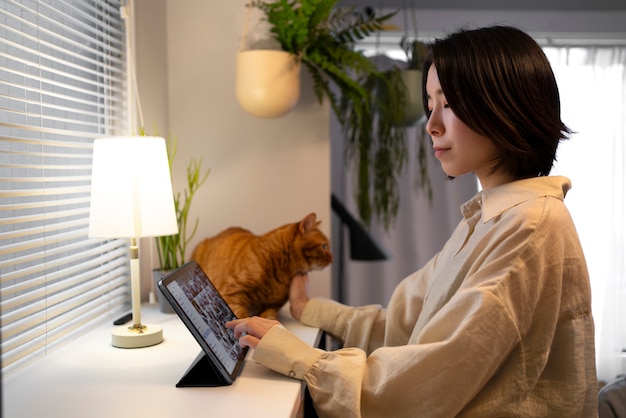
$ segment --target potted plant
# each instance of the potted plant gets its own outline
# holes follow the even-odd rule
[[[314,90],[319,103],[327,98],[347,138],[346,145],[348,158],[354,158],[357,165],[357,205],[360,218],[368,225],[374,215],[388,226],[395,217],[399,202],[396,177],[406,162],[406,140],[398,125],[404,114],[406,89],[402,83],[399,69],[395,68],[389,71],[379,71],[374,63],[354,47],[356,42],[383,28],[384,23],[393,16],[396,12],[378,17],[372,9],[360,12],[353,8],[336,8],[338,0],[279,0],[273,1],[253,0],[248,6],[262,10],[269,25],[269,30],[282,50],[291,54],[295,62],[300,63],[311,75]],[[389,91],[382,94],[387,100],[376,97],[381,90]],[[333,91],[333,85],[337,87],[338,95]]]
[[[191,159],[187,167],[187,186],[184,190],[182,196],[180,192],[175,193],[174,200],[175,209],[178,227],[178,233],[174,235],[155,237],[160,268],[153,270],[153,277],[156,283],[167,273],[181,266],[185,263],[185,255],[187,247],[197,231],[199,220],[197,217],[192,227],[188,223],[189,210],[196,192],[204,183],[209,176],[210,168],[203,172],[202,167],[202,160]],[[168,144],[168,157],[170,170],[177,151],[177,140],[175,136]],[[164,298],[158,297],[161,311],[166,312],[173,312]]]
[[[373,12],[369,13],[355,12],[354,8],[344,9],[335,7],[339,0],[279,0],[275,1],[253,0],[247,6],[262,11],[270,27],[269,31],[283,52],[289,53],[294,66],[303,65],[312,77],[314,90],[319,101],[326,97],[330,100],[331,107],[338,112],[338,99],[331,90],[331,83],[335,83],[341,90],[341,94],[351,97],[355,103],[369,103],[369,93],[354,78],[377,71],[373,63],[359,51],[354,50],[355,42],[382,28],[383,23],[394,14],[377,17]],[[255,72],[264,72],[256,67]]]
[[[422,98],[422,81],[424,68],[424,62],[428,51],[426,44],[418,40],[403,36],[400,41],[400,46],[406,54],[407,62],[407,66],[402,72],[402,78],[407,90],[406,106],[404,123],[407,127],[413,125],[425,115]],[[418,167],[416,185],[423,190],[431,202],[433,192],[427,168],[427,137],[425,131],[425,124],[418,126],[418,147],[416,156]]]
[[[410,126],[416,123],[424,114],[424,109],[422,99],[422,78],[424,62],[427,52],[427,48],[424,43],[416,39],[410,39],[405,36],[400,40],[400,45],[407,57],[407,64],[405,69],[401,72],[403,81],[407,90],[407,97],[404,117],[401,123],[406,126]]]

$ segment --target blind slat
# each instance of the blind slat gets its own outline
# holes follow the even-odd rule
[[[126,240],[115,240],[104,242],[97,246],[98,250],[87,250],[88,244],[84,240],[78,241],[72,240],[67,243],[56,244],[53,248],[46,248],[45,251],[33,252],[23,256],[0,262],[0,269],[4,269],[8,270],[8,267],[14,267],[15,271],[7,272],[0,279],[2,281],[17,280],[21,278],[45,269],[45,266],[57,267],[59,261],[49,261],[44,265],[41,261],[48,257],[56,257],[62,254],[73,253],[77,253],[77,251],[82,249],[85,254],[89,255],[102,253],[110,251],[114,251],[120,248],[128,248],[128,244]],[[30,263],[28,267],[22,268],[17,267],[26,263]],[[98,242],[90,239],[90,243]],[[33,264],[32,261],[39,261]]]
[[[0,198],[15,197],[24,197],[45,196],[60,195],[75,194],[90,193],[90,186],[85,186],[81,187],[62,187],[38,189],[28,189],[6,190],[0,190]]]
[[[5,154],[18,157],[19,156],[26,157],[24,156],[33,157],[61,158],[72,159],[91,159],[91,154],[81,153],[72,153],[50,152],[34,151],[30,150],[26,151],[21,151],[3,150]]]
[[[109,31],[105,32],[95,32],[94,28],[102,28],[103,20],[91,17],[97,15],[106,19],[107,16],[115,16],[116,11],[110,15],[103,14],[102,11],[95,8],[91,8],[90,13],[84,13],[70,2],[67,3],[59,2],[53,8],[52,4],[47,4],[43,2],[37,2],[38,8],[36,9],[30,8],[20,2],[11,0],[13,4],[21,9],[19,16],[13,15],[14,19],[19,22],[24,26],[29,26],[33,29],[42,30],[41,19],[45,20],[57,28],[59,32],[65,33],[70,32],[74,35],[86,41],[92,41],[94,36],[85,36],[90,33],[95,36],[96,39],[101,38],[109,45],[116,42],[119,49],[124,47],[123,34],[121,30],[117,30],[115,26],[108,26]],[[45,39],[50,39],[55,37],[55,31],[48,30],[43,33]],[[53,15],[61,14],[63,10],[69,10],[61,16],[58,16],[63,20],[55,20],[50,17]],[[81,31],[71,29],[68,24],[73,23],[81,27]],[[30,21],[23,16],[29,16],[38,17],[37,21]],[[89,2],[85,2],[80,6],[89,6]],[[78,13],[83,20],[78,17],[74,17]],[[102,2],[103,5],[108,6],[107,2]],[[119,35],[115,37],[109,36],[112,34]],[[47,7],[47,11],[41,9]],[[73,42],[71,46],[77,46]],[[64,40],[68,36],[63,36]]]
[[[33,100],[23,97],[27,91],[35,91],[24,88],[25,89],[19,91],[20,95],[14,95],[0,94],[0,97],[7,99],[9,105],[13,104],[13,102],[17,102],[11,107],[5,107],[1,109],[8,112],[11,111],[14,115],[27,116],[32,114],[23,110],[24,105],[41,106],[43,110],[50,112],[57,111],[73,113],[77,117],[93,117],[94,115],[93,107],[97,105],[87,102],[77,102],[64,104],[44,103],[40,100]],[[112,90],[122,93],[121,89],[117,89],[115,86],[111,86]],[[77,106],[75,105],[82,104],[88,105],[86,109],[82,106]],[[112,102],[121,101],[122,97],[119,99],[113,99]],[[13,85],[14,88],[19,86],[17,85]],[[69,106],[73,103],[75,106]],[[12,85],[10,84],[7,86],[11,87]],[[20,85],[19,87],[24,87]]]
[[[0,183],[8,183],[6,182],[28,184],[47,182],[66,182],[64,183],[73,182],[84,182],[92,180],[90,175],[86,175],[84,176],[48,176],[37,178],[20,178],[16,180],[7,178],[0,178]],[[11,168],[9,166],[0,164],[0,168],[5,167]],[[0,210],[4,209],[0,205]]]
[[[21,53],[17,55],[2,54],[7,58],[23,64],[38,63],[35,60],[43,59],[48,61],[52,64],[64,61],[65,66],[59,68],[74,69],[100,76],[107,76],[123,74],[123,64],[121,61],[122,49],[113,48],[113,44],[109,44],[105,54],[93,49],[93,45],[82,45],[78,43],[74,43],[75,47],[72,51],[63,50],[64,60],[61,60],[54,55],[55,50],[60,50],[55,45],[47,42],[36,44],[40,49],[30,48],[24,44],[25,41],[36,41],[35,37],[22,35],[14,28],[7,26],[5,30],[18,34],[16,38],[23,42],[14,42],[4,38],[0,42],[0,44],[6,45],[4,49],[14,49]],[[94,71],[92,67],[100,67],[106,71],[104,74]],[[79,79],[82,81],[93,83],[88,79]],[[109,49],[112,49],[117,54],[111,54]],[[96,42],[101,45],[101,40]],[[41,49],[48,51],[43,53]],[[50,64],[49,68],[53,68]]]
[[[78,136],[82,135],[86,138],[92,138],[106,134],[105,131],[96,133],[84,132],[68,129],[63,129],[47,127],[43,127],[38,125],[29,125],[5,122],[0,120],[0,127],[22,130],[28,132],[35,132],[43,134],[52,134],[64,136]],[[125,119],[120,116],[116,118],[111,117],[111,119],[121,123]]]
[[[84,197],[80,197],[68,199],[64,199],[46,200],[40,202],[26,203],[16,203],[10,204],[0,205],[0,211],[14,211],[26,209],[41,208],[45,208],[57,206],[68,206],[89,203],[90,198],[85,196]]]
[[[106,95],[100,93],[100,89],[96,90],[89,90],[88,87],[99,87],[99,85],[88,86],[81,87],[69,85],[53,77],[56,74],[58,78],[66,75],[58,73],[49,74],[41,73],[36,77],[28,76],[27,73],[13,72],[2,70],[8,78],[10,73],[24,78],[20,84],[15,83],[11,84],[7,83],[7,87],[12,87],[17,90],[24,96],[28,93],[37,94],[40,101],[31,101],[33,105],[40,106],[46,110],[71,110],[78,109],[85,106],[90,106],[97,109],[99,105],[98,100],[106,100]],[[109,82],[108,90],[118,94],[123,94],[123,90],[116,84],[111,81],[105,80],[101,80]],[[37,115],[31,112],[21,111],[13,109],[7,109],[18,115],[30,116]],[[33,81],[37,81],[40,85],[40,89],[35,89],[29,86]],[[21,99],[21,96],[8,96],[14,101]],[[59,105],[55,102],[60,99],[64,100],[63,105]],[[83,111],[82,115],[87,115],[94,116],[94,112],[88,113]],[[39,115],[39,117],[51,117],[51,114]],[[40,63],[36,66],[45,69]],[[120,101],[121,97],[112,101]],[[67,106],[72,103],[74,106]],[[75,120],[72,122],[79,122]]]
[[[43,238],[37,239],[32,239],[26,242],[20,243],[3,245],[0,249],[0,256],[9,255],[13,253],[20,253],[45,247],[46,244],[50,245],[74,239],[86,238],[87,232],[87,228],[80,230],[76,230],[65,233],[60,233],[53,236],[49,236],[44,239]]]
[[[118,258],[123,261],[124,253],[128,254],[128,246],[124,246],[120,247],[116,241],[112,241],[102,246],[96,246],[90,250],[54,259],[50,262],[33,265],[7,273],[2,279],[3,282],[16,281],[20,282],[10,285],[6,285],[0,290],[0,294],[4,298],[14,293],[23,292],[33,287],[27,277],[35,275],[44,272],[49,269],[57,269],[67,265],[75,265],[84,258],[89,257],[93,257],[88,263],[80,264],[83,267],[94,267],[110,261],[114,258]],[[45,258],[51,255],[48,251],[43,251],[39,253],[41,256],[41,261],[45,261]],[[63,254],[67,254],[67,246],[63,246],[61,250]],[[84,242],[80,242],[75,245],[80,248],[85,246]],[[51,274],[48,279],[55,279]]]
[[[85,131],[99,127],[99,122],[97,116],[91,114],[92,121],[85,120],[79,121],[70,118],[52,117],[54,116],[43,117],[31,112],[16,111],[9,109],[4,108],[0,110],[6,113],[11,113],[15,115],[18,115],[26,119],[36,117],[40,117],[43,125],[47,126],[53,124],[59,125],[64,124],[69,124],[71,123],[74,128],[79,131]]]
[[[20,366],[21,360],[31,361],[41,357],[43,353],[36,355],[38,351],[44,350],[48,347],[54,348],[62,338],[77,334],[82,330],[90,326],[90,324],[99,319],[108,312],[117,313],[127,310],[127,295],[118,288],[113,292],[102,296],[59,318],[60,325],[51,329],[47,329],[42,325],[33,333],[31,339],[23,339],[21,344],[6,343],[2,345],[2,358],[3,370],[9,371]]]
[[[50,319],[47,314],[43,319],[38,313],[49,310],[49,305],[47,299],[45,304],[41,304],[40,300],[42,296],[46,296],[47,290],[43,288],[29,294],[39,296],[32,303],[22,308],[17,309],[3,317],[2,340],[7,342],[15,334],[35,326]],[[56,303],[65,302],[74,298],[81,298],[88,297],[89,291],[96,288],[112,290],[114,287],[123,286],[129,281],[126,267],[118,265],[107,267],[115,270],[108,271],[98,270],[101,274],[97,277],[92,277],[92,280],[80,282],[74,286],[63,295],[57,297]],[[53,295],[46,297],[49,299]]]
[[[79,170],[84,171],[92,168],[90,164],[54,164],[56,165],[49,164],[47,165],[43,164],[35,166],[28,164],[1,164],[0,167],[5,168],[16,170],[17,169],[44,170],[49,172],[55,170]],[[34,178],[40,181],[58,181],[59,179],[54,176],[47,176],[43,177],[36,177]]]
[[[3,240],[13,238],[21,238],[36,235],[47,235],[57,231],[73,228],[86,227],[89,221],[87,217],[82,219],[72,220],[59,223],[49,223],[33,228],[24,228],[0,234],[0,240]],[[12,245],[6,250],[0,250],[0,254],[7,253],[9,249],[15,248]],[[39,242],[39,239],[34,240]]]
[[[36,145],[44,147],[67,148],[74,150],[92,150],[93,146],[92,141],[86,142],[73,142],[55,139],[56,140],[48,140],[44,138],[30,138],[10,136],[6,136],[4,137],[0,136],[1,139],[7,141],[7,143],[20,144],[24,147]],[[90,133],[81,133],[81,139],[93,139],[104,134],[98,133],[92,134]],[[3,125],[0,121],[0,127],[14,127],[7,124]],[[0,129],[0,133],[4,131]],[[67,140],[67,137],[63,138]]]
[[[22,223],[25,222],[32,222],[45,220],[49,221],[53,219],[63,218],[68,217],[82,215],[89,215],[89,209],[88,207],[82,208],[65,210],[61,210],[49,213],[46,212],[33,215],[25,216],[19,216],[13,217],[9,219],[4,220],[5,225]],[[4,239],[3,234],[0,234],[0,239]]]
[[[87,85],[98,86],[98,82],[93,80],[93,78],[87,78],[87,75],[96,75],[100,77],[106,76],[112,80],[116,79],[116,73],[121,72],[103,60],[103,56],[96,55],[88,60],[89,65],[98,68],[96,69],[83,67],[70,61],[65,56],[64,60],[58,60],[51,56],[34,49],[30,49],[19,43],[11,42],[5,40],[0,41],[0,45],[4,45],[4,49],[12,48],[31,58],[17,59],[5,53],[0,53],[0,57],[2,57],[28,67],[37,68],[41,70],[37,74],[37,79],[50,83],[50,85],[57,85],[66,87],[68,92],[77,91],[81,91],[88,95],[99,97],[99,92],[87,89],[82,89],[75,85],[64,83],[59,83],[53,75],[64,77],[70,77],[73,73],[54,70],[60,61],[63,61],[64,67],[68,70],[73,69],[85,72],[82,77],[74,76],[76,81]],[[11,68],[4,68],[5,73],[20,77],[25,79],[34,78],[30,73]],[[19,84],[14,82],[6,84],[11,87],[17,87],[32,91],[37,91],[26,84]],[[97,70],[104,70],[105,76]],[[75,56],[80,59],[85,59],[85,57]],[[41,63],[44,60],[49,62]],[[118,88],[119,93],[122,90]]]

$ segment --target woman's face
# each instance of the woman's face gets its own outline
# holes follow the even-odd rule
[[[432,138],[435,156],[440,162],[445,173],[452,177],[457,177],[474,172],[480,181],[483,189],[487,189],[512,180],[509,177],[499,172],[491,172],[498,156],[498,150],[490,139],[472,130],[456,116],[449,106],[442,90],[435,66],[431,64],[427,76],[426,91],[428,99],[428,108],[431,114],[426,125],[426,129]]]

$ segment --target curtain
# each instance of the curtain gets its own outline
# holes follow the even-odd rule
[[[596,329],[596,351],[598,378],[605,381],[613,380],[617,375],[626,371],[626,276],[624,239],[626,232],[624,195],[626,174],[625,128],[626,112],[626,47],[544,47],[553,66],[560,88],[564,122],[575,132],[570,139],[560,145],[556,163],[553,173],[567,175],[572,181],[572,188],[565,200],[575,222],[588,264],[592,291],[592,307]]]

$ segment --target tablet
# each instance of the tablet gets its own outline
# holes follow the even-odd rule
[[[158,288],[168,301],[199,344],[202,349],[199,355],[176,386],[180,387],[189,386],[220,386],[232,384],[241,371],[248,348],[241,347],[232,330],[226,328],[224,323],[237,318],[198,264],[192,261],[185,264],[160,280],[158,284]]]

